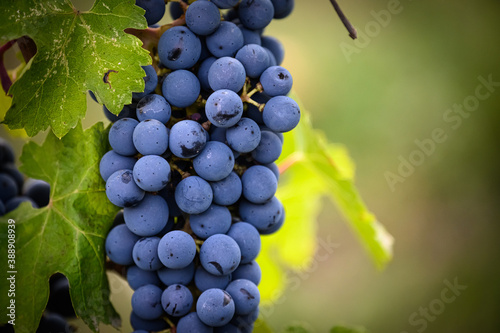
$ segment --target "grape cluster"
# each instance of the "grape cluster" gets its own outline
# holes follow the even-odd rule
[[[123,208],[118,214],[106,240],[106,252],[110,260],[116,264],[126,266],[126,278],[133,290],[131,323],[136,332],[162,330],[174,324],[178,333],[193,332],[251,332],[259,311],[261,270],[255,260],[261,249],[261,236],[276,232],[286,219],[283,206],[275,196],[280,172],[275,163],[282,151],[283,133],[292,130],[300,121],[300,108],[288,95],[292,86],[292,75],[281,65],[284,55],[283,46],[275,37],[263,35],[263,30],[273,19],[286,17],[293,8],[293,0],[200,0],[182,3],[170,3],[170,13],[177,23],[162,34],[153,57],[153,65],[143,67],[146,73],[144,92],[133,94],[134,103],[126,106],[117,117],[104,108],[104,112],[113,123],[109,132],[109,142],[112,149],[103,156],[100,163],[100,173],[106,184],[106,195],[112,203]],[[165,10],[164,1],[137,1],[145,10],[148,24],[154,24],[162,17]]]

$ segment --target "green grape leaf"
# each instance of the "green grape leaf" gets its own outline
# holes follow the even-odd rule
[[[296,129],[285,136],[285,142],[291,141],[293,152],[282,157],[282,163],[285,167],[292,168],[296,165],[302,165],[309,169],[325,185],[323,194],[328,196],[338,207],[360,239],[363,244],[367,249],[377,267],[382,268],[392,259],[392,252],[393,238],[383,226],[368,209],[365,205],[354,184],[354,164],[348,156],[344,147],[328,143],[323,133],[313,128],[307,113],[303,111],[303,117]]]
[[[377,267],[382,268],[391,260],[393,239],[383,226],[368,209],[365,205],[354,184],[354,164],[349,157],[345,147],[329,143],[322,132],[313,129],[307,112],[302,112],[303,116],[297,128],[285,135],[285,142],[286,150],[282,155],[281,164],[282,168],[291,169],[301,164],[312,172],[312,177],[318,178],[323,185],[322,194],[328,196],[337,205],[372,257]]]
[[[149,53],[141,47],[142,43],[138,38],[124,32],[125,28],[146,29],[146,21],[143,15],[144,10],[134,5],[134,0],[97,0],[90,11],[80,12],[67,0],[23,0],[21,1],[0,1],[0,11],[4,19],[0,23],[0,37],[3,41],[15,39],[27,35],[36,42],[37,52],[30,64],[30,68],[13,84],[9,91],[14,100],[3,121],[12,129],[24,128],[30,137],[50,127],[57,137],[61,138],[85,116],[86,108],[86,91],[90,90],[95,93],[99,101],[105,104],[111,112],[118,114],[124,105],[131,102],[131,91],[144,91],[144,70],[140,67],[151,63]]]
[[[105,253],[104,246],[105,238],[118,208],[108,201],[105,192],[105,182],[100,178],[99,167],[100,157],[108,150],[107,133],[101,122],[83,132],[80,124],[61,139],[50,133],[42,145],[30,142],[25,145],[20,159],[22,163],[21,171],[29,177],[47,181],[51,186],[50,203],[45,207],[36,210],[28,203],[24,203],[12,212],[7,214],[0,219],[0,259],[2,270],[0,274],[1,312],[1,323],[11,319],[6,314],[9,299],[15,299],[15,324],[16,332],[35,332],[48,300],[49,292],[49,277],[56,272],[64,274],[69,279],[71,299],[76,312],[92,330],[97,331],[99,322],[120,326],[120,320],[109,300],[110,292],[105,270]],[[15,220],[15,262],[12,267],[7,265],[7,251],[8,229]],[[12,274],[7,271],[15,271],[15,296],[7,298],[8,291],[11,287],[6,278]]]

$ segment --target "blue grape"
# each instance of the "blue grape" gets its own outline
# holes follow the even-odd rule
[[[0,173],[0,199],[4,202],[6,202],[18,194],[19,190],[17,184],[13,178],[9,175],[5,173]]]
[[[164,0],[136,0],[136,5],[142,8],[146,11],[144,15],[147,21],[147,24],[150,26],[156,23],[161,20],[165,12],[165,4]]]
[[[168,134],[166,126],[161,122],[155,119],[146,119],[139,123],[134,130],[133,135],[133,139],[134,145],[139,153],[143,155],[161,155],[168,149]]]
[[[203,292],[204,291],[213,288],[225,289],[231,280],[232,278],[232,274],[224,275],[215,275],[211,274],[205,270],[202,266],[198,266],[195,273],[194,280],[196,288]]]
[[[238,123],[231,127],[227,129],[226,134],[226,138],[229,146],[234,150],[241,153],[246,153],[250,152],[255,149],[259,145],[261,138],[261,132],[259,127],[257,123],[251,119],[243,117]]]
[[[119,207],[129,207],[134,205],[140,202],[144,198],[145,192],[139,187],[138,187],[134,181],[134,178],[132,170],[126,169],[115,171],[111,176],[109,176],[106,182],[106,194],[109,200],[115,205]]]
[[[184,231],[176,230],[166,233],[161,239],[158,246],[158,255],[160,260],[167,268],[176,269],[181,269],[187,267],[194,259],[196,252],[196,245],[194,239]]]
[[[234,280],[241,279],[247,279],[251,281],[256,285],[260,285],[259,284],[261,280],[262,274],[260,267],[257,262],[254,260],[246,264],[240,264],[236,270],[232,273],[232,276]]]
[[[130,317],[130,323],[134,330],[144,330],[148,332],[150,331],[154,331],[155,332],[164,330],[168,328],[168,324],[165,320],[161,319],[146,320],[141,318],[136,314],[132,311]]]
[[[169,143],[169,147],[173,155],[182,158],[192,158],[199,154],[202,151],[206,144],[206,136],[203,127],[198,123],[192,120],[183,120],[173,125],[170,132]]]
[[[272,2],[269,0],[242,0],[238,8],[238,13],[241,23],[247,28],[255,30],[264,28],[272,21],[274,14],[274,8]]]
[[[135,158],[118,154],[113,150],[111,150],[104,154],[100,162],[99,166],[101,177],[105,181],[115,172],[119,170],[126,169],[133,169],[134,166],[137,160]]]
[[[214,328],[214,333],[243,333],[241,329],[230,322],[230,323],[227,324],[223,326]]]
[[[167,68],[175,70],[180,69],[187,69],[193,67],[199,59],[201,54],[201,43],[198,37],[186,27],[182,26],[175,26],[165,31],[160,38],[158,45],[158,55],[162,64],[166,66]]]
[[[283,61],[284,57],[284,48],[282,44],[277,38],[270,36],[261,36],[262,46],[270,50],[271,53],[273,54],[276,61],[276,65],[280,66]]]
[[[274,18],[279,19],[281,19],[287,17],[293,11],[294,7],[294,0],[270,0],[273,4],[274,10],[275,8]]]
[[[264,71],[260,77],[260,82],[262,85],[264,92],[271,97],[281,95],[287,95],[290,91],[293,84],[293,80],[291,75],[288,70],[280,66],[271,66]]]
[[[146,75],[144,78],[145,83],[145,87],[143,92],[136,92],[132,94],[133,99],[137,100],[141,99],[147,95],[151,94],[155,90],[158,83],[158,77],[156,72],[153,66],[152,65],[148,65],[146,66],[141,66],[144,70]]]
[[[267,230],[271,229],[274,225],[278,223],[284,213],[283,207],[277,198],[273,197],[272,199],[267,202],[263,204],[254,204],[248,201],[244,200],[241,201],[239,207],[239,212],[242,219],[243,220],[251,224],[259,230],[259,232],[264,232]]]
[[[235,307],[234,302],[230,294],[223,290],[216,288],[205,290],[200,296],[196,304],[196,310],[200,320],[207,325],[215,327],[225,326],[232,318],[235,312]]]
[[[125,105],[118,115],[113,114],[111,111],[109,111],[105,105],[102,106],[104,114],[109,121],[114,122],[118,121],[119,119],[128,118],[135,118],[136,117],[134,104],[127,104],[129,105]]]
[[[206,41],[207,47],[212,54],[216,57],[234,56],[237,51],[242,47],[244,42],[243,35],[240,29],[232,22],[222,21],[220,24],[218,29],[212,34],[206,37]]]
[[[253,325],[256,321],[258,319],[259,313],[259,307],[257,306],[253,311],[246,315],[235,315],[231,321],[231,324],[237,326],[240,331],[239,333],[249,333],[253,332]]]
[[[277,189],[277,181],[276,177],[270,169],[264,166],[256,165],[247,169],[242,176],[241,179],[243,187],[243,196],[249,201],[256,204],[260,204],[264,203],[273,197]]]
[[[169,217],[169,209],[167,204],[161,196],[158,196],[147,193],[141,202],[134,206],[124,208],[123,213],[125,222],[128,228],[134,233],[140,236],[152,236],[158,234],[165,226]]]
[[[235,304],[235,314],[240,315],[245,315],[249,314],[257,308],[259,304],[260,300],[260,294],[258,289],[256,285],[252,282],[246,279],[237,279],[239,280],[234,280],[229,284],[225,290],[230,294]]]
[[[200,83],[197,77],[192,72],[185,70],[177,70],[167,75],[162,84],[162,94],[171,105],[182,108],[192,105],[197,99],[200,93]]]
[[[241,253],[241,259],[240,263],[245,264],[249,263],[257,257],[259,253],[261,248],[261,244],[260,235],[257,229],[252,225],[246,222],[238,222],[233,224],[227,233],[227,235],[234,239],[238,245],[240,249]]]
[[[209,83],[208,76],[209,70],[212,65],[217,59],[214,57],[207,57],[201,64],[198,70],[197,75],[198,78],[200,82],[201,88],[206,91],[210,91],[212,90]]]
[[[225,89],[220,89],[211,94],[207,100],[205,107],[205,111],[208,118],[213,125],[219,127],[230,127],[236,124],[240,119],[243,113],[243,104],[240,97],[233,91]]]
[[[165,289],[161,297],[161,303],[164,310],[167,314],[176,317],[180,317],[186,315],[190,310],[193,304],[193,297],[191,292],[186,286],[179,284],[171,285]]]
[[[137,151],[134,145],[132,137],[134,129],[140,123],[136,120],[131,118],[124,118],[115,122],[112,126],[109,132],[109,142],[113,150],[117,153],[124,156],[131,156],[137,154]]]
[[[171,170],[168,162],[162,157],[155,155],[147,155],[139,159],[134,166],[133,173],[134,180],[139,187],[145,191],[154,192],[161,190],[166,186],[170,179]]]
[[[195,271],[195,265],[193,261],[187,266],[180,269],[173,269],[165,267],[158,270],[157,274],[160,280],[167,286],[171,285],[176,284],[188,285],[193,279]]]
[[[210,184],[213,191],[213,202],[219,205],[231,205],[237,202],[241,196],[242,190],[242,186],[240,178],[234,171],[229,174],[229,176],[222,180],[217,182],[211,182]]]
[[[272,130],[266,126],[265,125],[261,125],[260,127],[261,131],[267,131],[275,134],[279,139],[282,144],[284,143],[284,137],[283,133],[279,132],[276,132]]]
[[[151,320],[159,318],[163,314],[163,310],[161,304],[162,289],[155,285],[149,284],[140,287],[136,289],[132,296],[132,308],[134,313],[141,318],[147,320]]]
[[[1,165],[0,163],[0,173],[3,173],[9,175],[16,183],[19,192],[22,189],[24,193],[26,190],[26,185],[28,185],[24,183],[24,175],[18,170],[16,165],[13,163],[8,162],[10,163],[8,163]],[[27,183],[30,183],[30,180],[27,180]],[[38,182],[38,180],[31,180],[33,181]]]
[[[133,258],[136,265],[140,268],[144,270],[155,271],[161,268],[162,264],[158,257],[158,244],[161,238],[155,237],[146,237],[138,240],[134,246],[133,251]]]
[[[300,120],[300,109],[297,103],[292,98],[285,96],[277,96],[270,99],[266,104],[263,111],[263,119],[266,126],[276,132],[287,132],[296,127]]]
[[[264,164],[268,164],[273,162],[277,160],[281,154],[282,148],[282,143],[278,136],[274,133],[270,131],[261,131],[261,140],[259,144],[256,149],[252,151],[252,157],[258,162]]]
[[[33,208],[39,208],[37,204],[29,197],[23,196],[17,196],[12,198],[5,203],[5,209],[6,213],[10,212],[14,210],[21,204],[24,202],[29,202]]]
[[[268,63],[268,67],[275,66],[279,65],[278,64],[275,55],[267,48],[263,46],[264,50],[267,52],[269,61]]]
[[[151,94],[142,98],[137,104],[136,114],[139,121],[150,119],[155,119],[165,124],[168,122],[171,116],[171,107],[170,105],[163,96],[156,94]]]
[[[127,270],[126,277],[129,284],[132,289],[135,290],[142,286],[149,284],[160,286],[161,282],[157,275],[156,271],[150,271],[144,270],[134,265],[128,267]]]
[[[190,214],[199,214],[207,210],[212,202],[213,194],[212,190],[208,182],[197,176],[191,176],[182,180],[177,186],[175,193],[175,200],[180,209],[184,212]]]
[[[110,260],[117,264],[122,265],[130,265],[134,263],[132,255],[134,245],[138,241],[140,237],[134,234],[128,229],[126,225],[122,224],[113,228],[108,234],[105,243],[105,249],[106,253]]]
[[[169,2],[169,11],[171,16],[173,20],[175,20],[181,17],[184,13],[184,12],[179,2]],[[188,0],[181,0],[186,4],[188,4]]]
[[[208,72],[208,79],[210,87],[214,90],[227,89],[234,91],[235,93],[241,90],[245,84],[246,76],[245,68],[239,60],[232,57],[226,56],[218,59],[213,63]]]
[[[199,176],[208,181],[219,181],[227,177],[233,169],[234,165],[234,156],[230,148],[223,143],[215,141],[209,141],[206,145],[203,151],[193,159],[193,165],[194,169]]]
[[[212,0],[213,3],[218,7],[222,9],[228,9],[233,7],[237,5],[239,1],[240,0]]]
[[[242,24],[238,25],[243,35],[244,39],[244,45],[253,44],[261,45],[261,39],[260,35],[257,31],[245,28]]]
[[[265,71],[269,64],[269,57],[267,52],[264,48],[259,45],[255,44],[249,44],[244,46],[238,51],[236,55],[236,59],[240,61],[243,66],[245,70],[246,75],[251,78],[258,78]]]
[[[196,1],[187,8],[185,19],[186,19],[186,24],[191,31],[199,35],[208,35],[216,31],[219,26],[221,20],[220,17],[220,12],[216,5],[208,1]]]
[[[0,164],[10,163],[14,163],[15,159],[15,156],[14,151],[12,147],[8,141],[0,137]]]
[[[194,234],[201,239],[205,239],[215,234],[224,234],[228,231],[231,226],[232,217],[229,209],[223,206],[212,204],[206,211],[200,214],[194,214],[190,215],[190,226]]]
[[[267,167],[272,171],[275,176],[277,180],[278,182],[280,177],[280,172],[278,166],[274,163],[270,163],[265,165]]]
[[[286,213],[282,204],[280,202],[282,213],[278,220],[273,226],[268,229],[261,231],[260,230],[261,235],[269,235],[274,233],[278,231],[283,226],[285,219]]]
[[[241,258],[241,252],[239,247],[235,240],[228,236],[223,234],[217,234],[211,236],[205,240],[200,249],[200,261],[203,268],[213,275],[227,275],[234,271],[239,265]]]
[[[176,333],[213,333],[213,328],[204,324],[199,318],[196,312],[191,312],[185,316],[180,319],[176,327]]]
[[[0,216],[1,216],[5,215],[6,211],[5,205],[4,205],[3,201],[0,200]]]

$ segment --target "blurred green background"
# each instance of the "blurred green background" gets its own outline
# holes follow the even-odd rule
[[[266,314],[266,321],[277,331],[292,323],[300,323],[314,332],[326,332],[335,324],[363,325],[373,333],[452,332],[497,332],[500,324],[499,235],[500,186],[498,147],[500,140],[499,127],[500,85],[493,87],[489,97],[472,106],[475,110],[446,122],[444,118],[453,106],[472,102],[481,77],[500,83],[500,22],[500,2],[491,0],[465,1],[360,0],[355,2],[341,1],[341,7],[361,34],[358,42],[351,41],[328,0],[297,1],[294,13],[287,19],[273,22],[265,33],[278,37],[287,49],[283,66],[293,74],[295,91],[311,114],[314,127],[324,130],[330,141],[346,144],[357,165],[357,185],[368,206],[395,238],[394,259],[384,271],[378,272],[333,205],[326,200],[319,221],[318,236],[331,238],[338,246],[328,258],[300,277],[300,287],[288,290]],[[411,159],[418,165],[391,188],[386,178],[387,171],[397,175],[401,160]],[[448,304],[440,301],[447,282],[455,281],[468,288]],[[447,137],[444,142],[434,143],[434,151],[426,155],[420,152],[416,140],[428,142],[437,128]],[[103,118],[100,107],[89,100],[89,110],[85,122],[87,126]],[[113,288],[127,294],[118,281],[112,280]],[[120,301],[124,322],[129,305]],[[21,147],[22,139],[13,139],[17,148]],[[431,307],[427,318],[420,312]],[[392,9],[390,17],[379,13]]]
[[[340,1],[341,7],[360,33],[359,42],[350,40],[328,1],[296,1],[296,10],[286,21],[274,23],[265,31],[282,39],[287,51],[284,64],[292,73],[296,92],[311,113],[314,126],[325,131],[330,141],[345,143],[357,165],[357,185],[368,206],[395,237],[394,259],[384,272],[377,271],[333,206],[328,201],[320,217],[318,234],[324,239],[328,234],[340,246],[305,279],[296,290],[287,292],[268,320],[277,330],[291,320],[304,324],[315,332],[325,332],[335,323],[363,325],[372,332],[498,332],[500,303],[498,256],[500,252],[499,232],[499,126],[500,86],[468,114],[452,122],[443,119],[455,104],[472,103],[479,76],[500,82],[500,50],[499,23],[500,5],[499,1]],[[391,189],[385,177],[386,172],[397,174],[401,157],[408,160],[411,154],[418,166]],[[419,148],[414,141],[431,139],[433,130],[441,128],[448,140],[435,144],[435,151],[427,155],[415,153]],[[455,281],[468,287],[450,304],[440,302],[445,280]],[[380,24],[375,17],[393,8],[393,13]],[[419,311],[430,307],[428,319]],[[422,162],[416,157],[425,155]]]

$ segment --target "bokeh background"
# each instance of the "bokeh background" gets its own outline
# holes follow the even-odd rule
[[[297,0],[295,12],[287,19],[273,22],[265,33],[279,38],[287,50],[283,65],[293,74],[294,90],[310,113],[315,127],[323,130],[330,141],[345,144],[357,165],[357,185],[367,205],[395,238],[394,259],[384,271],[378,271],[334,206],[326,198],[318,222],[318,235],[330,237],[337,245],[334,252],[301,277],[300,286],[286,291],[266,317],[268,323],[276,332],[293,323],[300,323],[313,332],[326,332],[335,324],[360,325],[375,333],[497,332],[500,324],[499,242],[500,180],[499,146],[500,66],[500,2],[492,0],[465,1],[379,0],[340,1],[341,7],[361,34],[357,43],[350,39],[328,0]],[[472,101],[480,82],[479,77],[499,82],[489,96],[464,115],[455,114],[452,123],[444,118],[454,106]],[[391,187],[386,178],[387,172],[397,174],[402,160],[409,160],[412,155],[418,165]],[[414,141],[428,141],[436,129],[441,129],[447,140],[435,144],[434,151],[426,155],[414,152],[422,149]],[[455,282],[466,287],[451,303],[439,303],[447,282]],[[104,119],[101,108],[90,100],[85,126]],[[111,280],[112,287],[124,297],[129,295],[119,281]],[[117,302],[126,322],[128,304]],[[89,8],[90,1],[73,1],[81,9]],[[12,140],[19,152],[23,142],[18,138]],[[419,310],[433,308],[427,318]],[[2,138],[8,134],[1,128]]]

